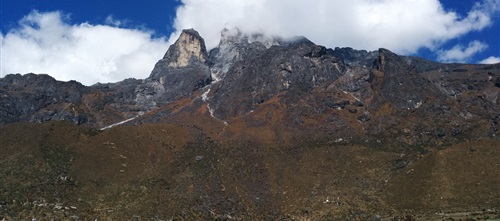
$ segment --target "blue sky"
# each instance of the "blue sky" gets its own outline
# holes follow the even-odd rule
[[[500,61],[500,0],[481,0],[477,1],[461,0],[335,0],[246,0],[150,0],[146,1],[128,0],[0,0],[2,49],[1,54],[1,75],[12,73],[47,73],[60,80],[77,80],[87,85],[99,82],[115,82],[129,77],[144,78],[148,76],[156,61],[160,59],[183,28],[196,28],[205,39],[209,49],[217,46],[222,28],[237,28],[244,32],[259,32],[269,35],[287,37],[302,35],[316,43],[330,47],[351,47],[357,49],[374,50],[383,47],[403,55],[414,55],[442,62],[495,63]]]
[[[180,5],[180,1],[170,0],[149,0],[145,1],[129,0],[1,0],[2,4],[1,13],[2,13],[1,30],[4,34],[18,25],[18,21],[30,13],[35,10],[42,12],[60,11],[69,14],[71,23],[76,24],[87,22],[94,24],[103,24],[109,15],[116,19],[129,21],[128,27],[138,27],[142,26],[155,31],[159,35],[169,35],[173,30],[172,23],[175,17],[175,13],[176,7]]]

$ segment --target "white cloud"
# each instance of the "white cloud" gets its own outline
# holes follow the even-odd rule
[[[474,8],[474,10],[478,11],[482,11],[486,12],[490,14],[494,14],[500,12],[500,0],[482,0],[484,1],[479,1],[475,3]]]
[[[468,62],[471,58],[473,56],[480,52],[481,52],[488,48],[488,45],[484,43],[477,41],[473,41],[469,43],[467,47],[465,47],[462,45],[456,45],[452,48],[449,50],[443,51],[439,51],[438,54],[438,60],[442,62]]]
[[[398,53],[407,54],[415,53],[422,48],[437,50],[443,43],[473,31],[479,31],[492,24],[492,13],[496,11],[496,5],[500,0],[486,0],[473,6],[466,17],[461,17],[454,12],[445,10],[438,0],[317,0],[313,1],[303,0],[262,0],[246,1],[224,0],[182,0],[183,5],[178,8],[174,26],[177,31],[170,36],[169,43],[175,41],[181,30],[187,28],[195,28],[204,37],[209,48],[215,47],[218,43],[220,36],[220,29],[237,27],[245,32],[262,32],[266,34],[287,37],[302,35],[307,37],[314,42],[328,47],[347,46],[359,49],[375,50],[380,47],[385,47]]]
[[[500,57],[491,56],[479,62],[481,64],[491,64],[500,63]]]
[[[122,21],[114,19],[112,15],[108,15],[110,16],[107,16],[105,20],[105,24],[112,26],[118,27],[122,25]]]
[[[47,73],[59,80],[76,80],[84,84],[89,85],[99,82],[116,82],[130,77],[139,78],[148,77],[155,64],[164,54],[168,46],[165,39],[161,38],[157,39],[152,39],[152,33],[144,30],[119,28],[120,22],[110,17],[106,18],[107,23],[113,25],[94,25],[86,23],[72,25],[68,24],[68,16],[60,12],[53,12],[43,13],[34,11],[22,19],[19,23],[19,27],[10,31],[2,36],[2,62],[1,71],[3,75],[10,73]]]

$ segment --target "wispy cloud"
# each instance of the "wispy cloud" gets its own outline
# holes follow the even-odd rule
[[[19,22],[19,26],[2,36],[2,46],[3,58],[1,68],[2,74],[13,73],[47,73],[59,80],[76,80],[88,85],[98,82],[114,82],[129,78],[144,78],[148,76],[154,65],[164,54],[168,46],[164,38],[154,39],[151,32],[146,30],[121,28],[122,23],[109,16],[106,20],[107,25],[93,25],[88,23],[76,24],[70,24],[68,15],[60,12],[40,12],[34,11],[25,17]]]
[[[460,45],[456,45],[452,48],[448,50],[443,50],[438,52],[438,60],[442,62],[468,62],[471,58],[471,57],[484,50],[488,47],[488,45],[484,43],[477,41],[472,41],[466,46]]]

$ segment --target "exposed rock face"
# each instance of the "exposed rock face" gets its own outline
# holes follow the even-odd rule
[[[287,43],[276,37],[267,37],[260,35],[251,35],[245,34],[236,29],[224,29],[221,33],[221,39],[218,46],[210,51],[210,59],[213,64],[211,68],[213,78],[217,81],[221,80],[233,65],[235,63],[254,56],[272,46],[283,45]]]
[[[60,82],[47,75],[41,75],[29,74],[23,75],[18,74],[14,75],[8,75],[0,80],[0,99],[1,103],[0,114],[0,124],[4,124],[22,121],[28,121],[43,122],[53,120],[67,120],[79,124],[86,123],[88,119],[86,115],[75,110],[71,105],[73,103],[79,103],[82,99],[82,94],[86,93],[88,89],[76,81],[64,82]]]
[[[414,67],[405,63],[403,59],[397,55],[385,49],[380,49],[378,58],[375,63],[375,71],[378,71],[382,76],[380,84],[380,89],[382,97],[389,102],[396,108],[400,110],[410,110],[416,108],[418,103],[430,100],[430,97],[438,98],[441,102],[447,98],[438,93],[435,88],[429,87],[429,83],[423,76],[419,75]]]
[[[207,60],[208,56],[204,41],[195,30],[189,29],[182,32],[179,38],[169,49],[162,60],[158,61],[153,70],[150,76],[146,81],[146,85],[140,90],[145,90],[154,91],[154,94],[162,93],[162,96],[153,96],[162,104],[188,96],[194,91],[203,87],[212,81]],[[164,86],[164,91],[155,87],[156,83],[151,82],[157,82]]]
[[[338,48],[338,47],[331,51],[334,56],[342,59],[343,63],[350,66],[362,66],[371,67],[373,64],[373,62],[378,56],[377,52],[375,51],[368,52],[364,50],[355,50],[351,48]]]
[[[62,119],[101,127],[129,119],[140,117],[129,124],[165,122],[187,123],[207,121],[199,119],[204,113],[220,124],[242,123],[258,127],[267,126],[303,129],[307,127],[308,131],[335,137],[367,138],[383,137],[407,144],[431,143],[442,144],[470,135],[497,136],[500,107],[500,65],[481,65],[443,64],[414,57],[399,56],[385,49],[370,52],[344,48],[329,49],[315,44],[304,38],[286,39],[244,34],[236,30],[223,30],[219,46],[207,52],[202,38],[193,30],[184,30],[179,38],[156,65],[150,76],[144,80],[131,79],[112,84],[98,84],[91,87],[85,87],[75,82],[59,82],[46,75],[10,75],[0,80],[2,97],[1,124],[23,121],[39,122]]]
[[[370,52],[344,48],[329,49],[315,44],[304,38],[285,39],[243,34],[235,30],[223,30],[220,45],[207,53],[202,38],[193,30],[185,30],[157,64],[149,77],[143,80],[129,79],[120,82],[86,87],[75,81],[60,82],[47,75],[9,75],[0,79],[0,211],[9,221],[41,217],[48,219],[94,219],[129,220],[133,219],[172,220],[408,220],[415,218],[425,220],[446,220],[446,214],[436,213],[436,209],[460,212],[449,214],[448,219],[484,219],[498,215],[500,189],[499,182],[500,65],[443,64],[414,57],[399,56],[386,49]],[[59,120],[70,121],[39,124],[16,124],[16,122],[42,122]],[[83,124],[106,131],[73,125]]]
[[[198,32],[192,29],[183,30],[183,31],[177,41],[172,45],[166,53],[163,59],[168,65],[170,67],[174,68],[178,68],[185,67],[191,64],[198,62],[204,64],[207,60],[207,53],[205,45],[204,40],[198,33]]]
[[[334,81],[342,74],[340,60],[329,54],[324,47],[317,46],[309,42],[298,42],[298,43],[285,46],[275,46],[265,50],[260,53],[256,53],[253,57],[234,64],[230,72],[228,72],[222,82],[222,86],[214,96],[213,101],[216,110],[216,114],[220,115],[224,118],[234,117],[240,114],[249,112],[254,109],[258,105],[266,101],[283,92],[287,91],[294,94],[311,92],[315,88]],[[228,102],[228,98],[236,100]]]

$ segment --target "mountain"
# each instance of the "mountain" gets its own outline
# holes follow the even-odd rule
[[[143,80],[127,79],[121,82],[86,86],[74,81],[60,82],[47,75],[8,75],[0,79],[0,151],[0,176],[5,180],[0,185],[0,216],[8,220],[42,216],[60,219],[100,219],[193,220],[205,219],[246,220],[250,219],[376,220],[391,218],[411,219],[480,218],[499,216],[500,202],[499,150],[500,92],[500,65],[443,64],[416,57],[400,56],[386,49],[368,52],[345,48],[326,48],[301,37],[286,39],[224,29],[217,48],[207,51],[203,38],[194,29],[185,30],[153,69],[149,77]]]

